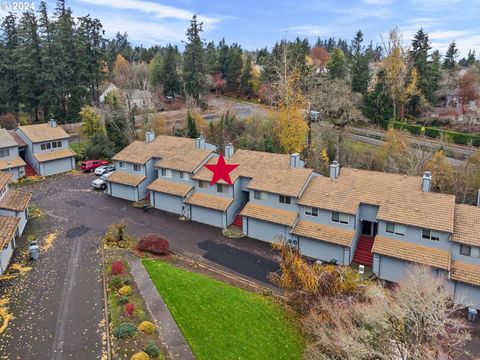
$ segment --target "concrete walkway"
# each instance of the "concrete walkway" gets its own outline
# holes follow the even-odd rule
[[[165,343],[172,359],[190,360],[194,360],[195,358],[189,346],[177,325],[166,305],[144,267],[140,259],[131,255],[128,259],[132,274],[155,324],[156,324],[161,337]]]

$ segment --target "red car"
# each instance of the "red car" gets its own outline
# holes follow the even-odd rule
[[[85,172],[90,172],[101,166],[108,165],[108,161],[104,160],[88,160],[81,163],[81,170]]]

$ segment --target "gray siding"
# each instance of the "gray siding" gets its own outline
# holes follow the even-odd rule
[[[7,247],[1,250],[0,251],[0,274],[3,274],[8,266],[9,263],[13,253],[14,243],[14,239],[13,239],[8,243]]]
[[[455,300],[459,303],[465,306],[473,307],[480,310],[480,287],[474,286],[473,285],[455,282],[455,287],[454,292],[455,296]]]
[[[25,176],[25,167],[23,166],[20,167],[12,168],[9,170],[1,170],[4,172],[8,172],[12,173],[12,179],[13,181],[17,181],[20,178]]]
[[[256,239],[273,243],[277,241],[279,237],[285,238],[287,240],[291,238],[288,227],[286,226],[272,223],[251,218],[244,218],[243,227],[243,232],[249,237]]]
[[[207,194],[224,197],[229,198],[233,198],[233,186],[225,185],[227,187],[227,191],[223,193],[217,191],[217,185],[210,186],[209,183],[206,188],[200,188],[199,185],[199,181],[195,179],[195,192]]]
[[[410,264],[407,262],[402,260],[384,256],[375,255],[374,257],[373,272],[382,279],[393,282],[397,283],[404,279],[408,271]],[[432,269],[432,274],[436,276],[441,276],[447,279],[447,273],[440,269]]]
[[[171,177],[162,176],[161,172],[161,168],[157,168],[158,178],[161,179],[171,181],[176,183],[185,184],[189,184],[194,185],[194,181],[191,178],[192,174],[188,172],[189,177],[188,179],[184,178],[182,179],[180,176],[181,173],[187,173],[175,170],[171,170]]]
[[[177,214],[182,214],[182,207],[183,201],[182,197],[167,194],[156,192],[151,192],[151,198],[152,204],[155,208],[169,212]]]
[[[331,221],[332,212],[330,210],[320,209],[318,211],[318,217],[310,216],[305,214],[305,207],[300,205],[300,211],[299,216],[300,220],[304,220],[326,225],[331,226],[342,228],[342,229],[353,230],[355,229],[355,215],[349,215],[349,224],[343,224]]]
[[[227,210],[227,227],[233,222],[235,218],[244,206],[245,206],[249,199],[249,193],[245,191],[242,191],[241,185],[241,181],[238,180],[234,182],[233,191],[234,189],[234,201]]]
[[[7,150],[8,148],[9,154],[9,155],[5,157],[0,157],[0,160],[5,160],[14,158],[19,156],[18,146],[10,147],[2,147],[0,143],[0,149],[3,150]]]
[[[476,247],[472,246],[471,253],[472,256],[465,256],[460,254],[460,244],[456,243],[453,243],[452,246],[451,254],[452,260],[456,260],[476,265],[480,265],[480,257],[477,255],[480,250],[478,247]]]
[[[330,262],[334,259],[336,259],[338,265],[349,265],[349,249],[339,245],[332,244],[303,237],[299,237],[298,242],[299,250],[301,254],[313,258],[318,259],[325,262]],[[347,258],[344,258],[347,250]]]
[[[280,195],[268,192],[264,192],[267,196],[266,200],[261,200],[255,199],[254,194],[254,190],[250,190],[249,198],[251,202],[257,204],[267,206],[274,208],[298,212],[297,198],[291,197],[291,204],[280,203],[279,198]]]
[[[225,227],[224,222],[226,222],[226,216],[223,212],[211,209],[198,206],[190,205],[190,216],[191,220],[210,225],[221,228]]]
[[[18,225],[18,235],[20,236],[22,235],[27,223],[28,219],[27,214],[27,209],[23,212],[17,212],[10,210],[0,209],[0,216],[17,217],[21,220],[20,221]]]

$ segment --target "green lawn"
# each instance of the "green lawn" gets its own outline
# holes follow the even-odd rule
[[[184,270],[161,261],[143,260],[144,265],[198,359],[205,360],[256,359],[260,360],[273,359],[301,359],[305,342],[296,327],[296,322],[292,315],[288,314],[282,306],[261,295],[242,290],[206,276]]]

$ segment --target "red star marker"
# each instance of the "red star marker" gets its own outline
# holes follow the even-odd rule
[[[213,173],[212,181],[211,179],[210,185],[214,185],[220,180],[222,179],[230,185],[233,185],[230,176],[230,172],[239,166],[239,164],[226,164],[222,153],[221,152],[218,159],[217,164],[208,164],[204,165]]]

